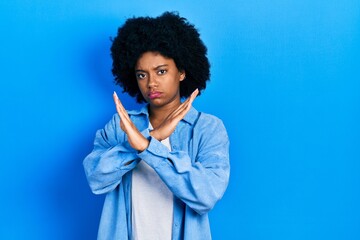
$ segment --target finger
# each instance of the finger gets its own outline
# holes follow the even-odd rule
[[[170,114],[169,114],[168,118],[173,118],[180,114],[186,107],[188,102],[188,99],[185,101],[180,105]]]
[[[118,96],[117,97],[117,93],[114,91],[113,95],[114,101],[117,107],[121,108],[119,109],[124,109],[124,108]]]
[[[198,88],[197,90],[196,88],[190,95],[183,103],[183,106],[187,106],[190,102],[190,105],[194,100],[198,94],[199,92]]]
[[[186,100],[173,112],[173,115],[175,115],[185,110],[185,109],[189,109],[187,111],[191,108],[192,104],[192,103],[198,94],[199,92],[200,91],[196,88]]]
[[[123,105],[117,95],[115,91],[114,92],[113,96],[114,100],[114,101],[116,105],[118,112],[123,114],[126,113],[125,115],[127,115],[127,113]]]
[[[190,106],[192,103],[199,93],[199,90],[196,88],[191,95],[190,94],[189,100]]]
[[[124,124],[123,117],[124,119],[123,113],[121,109],[121,105],[122,105],[115,91],[113,93],[113,99],[115,104],[116,110],[118,114],[120,119],[119,124],[120,122],[120,128],[126,132],[126,128]]]
[[[134,128],[133,124],[127,112],[123,106],[120,100],[115,92],[114,92],[113,96],[115,104],[116,104],[116,109],[120,118],[120,127],[128,136],[128,134],[132,134],[135,131]]]
[[[131,121],[127,113],[127,112],[123,106],[115,91],[114,90],[113,96],[116,107],[116,109],[118,113],[121,120],[129,122]]]
[[[115,102],[116,106],[115,105],[116,109],[116,110],[121,120],[124,118],[124,114],[121,107],[117,101]]]
[[[183,102],[182,103],[178,108],[173,111],[173,114],[175,114],[181,111],[187,107],[189,102],[192,102],[198,94],[198,89],[195,89],[185,101]]]
[[[191,109],[192,103],[198,94],[199,93],[198,89],[195,89],[195,90],[184,102],[167,117],[167,119],[171,121],[171,119],[177,121],[177,122],[184,118],[184,117],[189,111]]]
[[[113,97],[113,99],[117,110],[118,112],[120,107],[119,106],[119,99],[115,91],[114,90]]]
[[[193,102],[197,95],[198,95],[199,91],[198,89],[195,89],[193,92],[184,103],[184,109],[183,107],[180,113],[182,115],[182,119],[185,116],[187,112],[191,109],[192,105]]]

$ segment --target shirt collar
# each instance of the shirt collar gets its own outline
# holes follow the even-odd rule
[[[143,115],[141,114],[148,116],[148,108],[147,106],[149,105],[145,105],[143,106],[139,109],[133,110],[128,110],[128,114],[131,115]]]
[[[198,111],[193,107],[191,107],[191,108],[189,111],[182,120],[187,122],[192,125],[194,124],[198,116]],[[145,105],[141,108],[137,110],[129,110],[128,113],[130,115],[146,115],[147,117],[149,116],[148,109],[148,105],[149,104]]]

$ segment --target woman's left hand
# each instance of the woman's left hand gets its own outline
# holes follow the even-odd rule
[[[134,149],[141,152],[145,150],[148,146],[149,145],[149,141],[142,135],[133,123],[130,118],[128,114],[122,104],[115,91],[114,90],[113,97],[116,107],[116,109],[119,115],[120,119],[120,126],[121,128],[127,135],[129,143],[133,149]]]
[[[152,131],[151,130],[150,135],[160,141],[165,139],[169,137],[173,132],[178,124],[190,110],[192,106],[192,103],[198,94],[200,90],[196,89],[195,89],[192,94],[171,113],[170,113],[160,125]]]

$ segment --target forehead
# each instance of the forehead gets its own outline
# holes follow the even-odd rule
[[[149,51],[142,54],[137,61],[136,66],[135,64],[135,69],[139,69],[143,70],[148,69],[153,69],[157,67],[162,65],[175,66],[175,63],[173,59],[164,56],[158,52],[153,52]]]

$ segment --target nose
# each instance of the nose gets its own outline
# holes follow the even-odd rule
[[[158,82],[156,76],[152,74],[149,75],[148,88],[156,88],[158,86]]]

